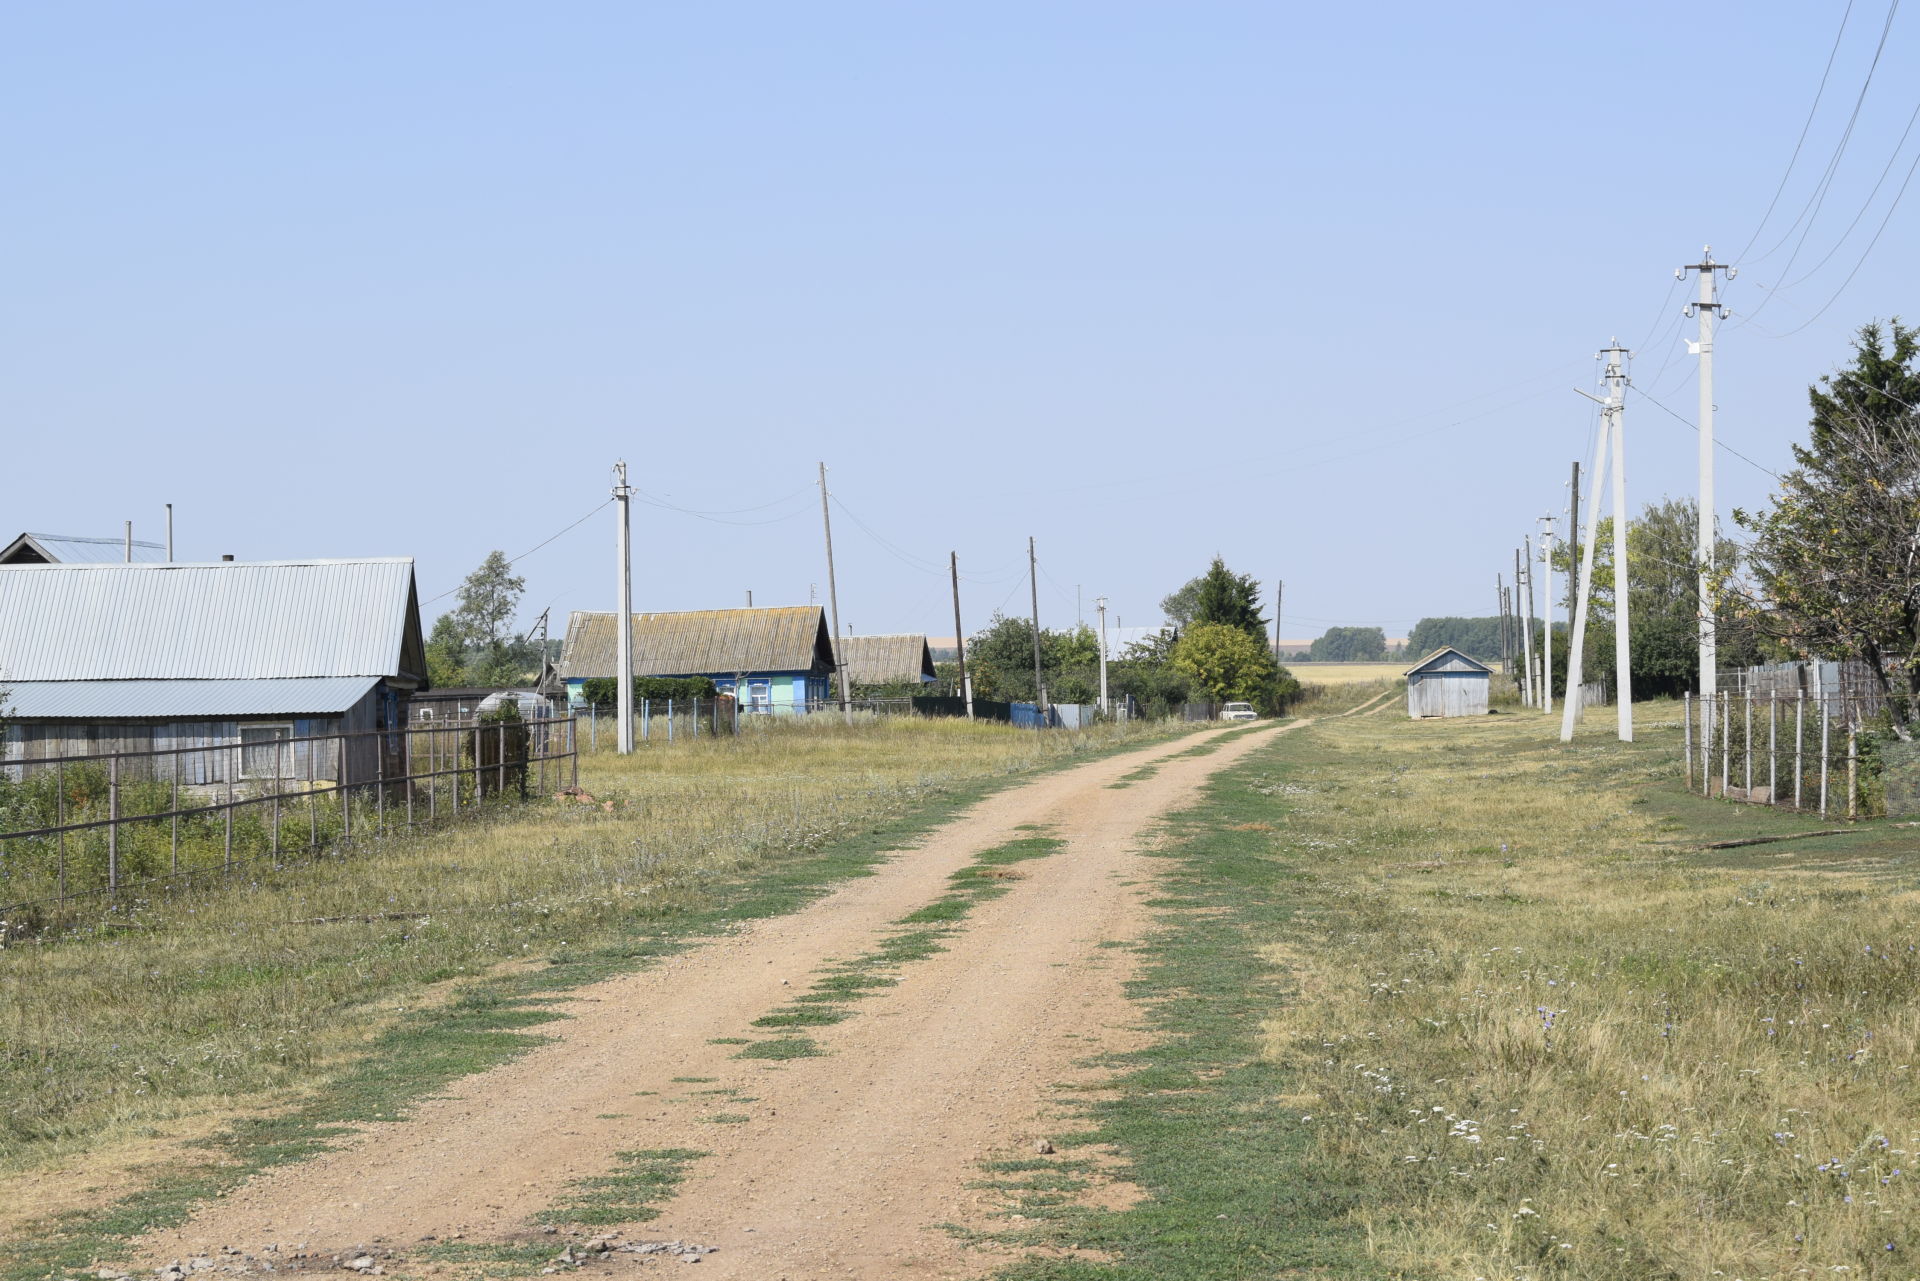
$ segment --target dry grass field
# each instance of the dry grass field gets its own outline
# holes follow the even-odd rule
[[[1364,663],[1318,663],[1297,662],[1285,664],[1289,671],[1304,685],[1337,685],[1398,680],[1409,664],[1402,662]]]
[[[1379,1276],[1640,1281],[1652,1277],[1910,1277],[1920,1273],[1920,981],[1913,842],[1899,830],[1713,852],[1700,847],[1713,837],[1810,829],[1816,824],[1684,795],[1676,782],[1677,717],[1645,707],[1639,744],[1619,745],[1597,719],[1566,747],[1536,715],[1420,722],[1385,716],[1327,720],[1274,749],[1288,767],[1267,783],[1280,807],[1271,853],[1307,869],[1296,926],[1271,939],[1269,953],[1297,987],[1266,1023],[1265,1053],[1299,1084],[1286,1106],[1309,1127],[1307,1165],[1361,1179],[1368,1193],[1354,1216]]]

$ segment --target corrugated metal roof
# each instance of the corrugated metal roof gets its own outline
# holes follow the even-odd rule
[[[22,534],[0,552],[0,564],[8,563],[10,556],[25,554],[30,561],[42,559],[56,563],[128,563],[125,538],[104,538],[28,532]],[[136,540],[132,544],[132,563],[163,563],[166,559],[165,544]]]
[[[833,662],[823,610],[817,606],[633,614],[631,619],[636,676],[678,676],[770,672],[828,672]],[[575,612],[571,613],[560,668],[562,679],[610,677],[616,673],[617,615],[611,612]]]
[[[1459,672],[1475,674],[1491,674],[1491,668],[1454,647],[1442,646],[1402,674],[1406,676],[1447,672]]]
[[[133,718],[193,719],[261,715],[329,715],[341,713],[357,703],[381,678],[371,676],[263,679],[30,681],[10,683],[4,692],[6,714],[23,719],[119,720]]]
[[[138,565],[37,565],[12,567],[0,575],[0,677],[12,682],[225,679],[413,675],[400,665],[411,634],[419,644],[411,558],[388,559]]]
[[[841,661],[845,664],[847,680],[854,684],[890,684],[934,679],[933,663],[927,637],[917,634],[848,637],[839,642]]]

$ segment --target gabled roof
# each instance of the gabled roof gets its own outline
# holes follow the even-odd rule
[[[193,564],[61,564],[12,566],[0,575],[0,674],[20,700],[31,682],[265,680],[332,677],[398,677],[427,682],[411,558]]]
[[[783,672],[829,673],[834,659],[823,609],[816,606],[632,614],[631,623],[636,676],[683,676]],[[616,613],[575,611],[571,614],[559,669],[562,679],[602,678],[615,676],[618,617]]]
[[[42,533],[22,533],[0,550],[0,566],[49,563],[128,563],[127,544],[125,538],[100,538]],[[132,544],[131,563],[165,563],[165,544],[135,540]]]
[[[1443,646],[1433,652],[1402,674],[1406,676],[1451,672],[1490,674],[1493,669],[1452,646]]]
[[[846,678],[850,683],[870,685],[932,681],[935,675],[928,639],[920,633],[846,637],[839,644],[841,660],[846,668]]]

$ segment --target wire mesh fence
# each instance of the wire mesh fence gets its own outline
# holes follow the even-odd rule
[[[1687,786],[1706,796],[1856,818],[1884,812],[1873,780],[1874,754],[1871,739],[1862,744],[1867,727],[1886,710],[1884,699],[1876,695],[1836,694],[1764,688],[1750,681],[1743,688],[1719,690],[1709,698],[1688,693],[1682,702]]]
[[[571,717],[422,726],[293,737],[280,726],[242,727],[237,741],[166,749],[9,760],[0,766],[0,936],[37,930],[66,909],[204,884],[244,867],[318,857],[391,832],[408,831],[476,812],[495,800],[519,799],[577,786],[576,721]]]

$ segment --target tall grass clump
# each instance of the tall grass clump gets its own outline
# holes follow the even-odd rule
[[[1821,862],[1779,846],[1744,862],[1673,843],[1691,824],[1724,821],[1725,808],[1680,794],[1673,723],[1622,746],[1599,723],[1563,748],[1544,717],[1431,722],[1358,717],[1327,722],[1282,747],[1300,765],[1272,786],[1286,813],[1273,852],[1312,868],[1306,925],[1273,946],[1299,987],[1266,1026],[1265,1054],[1297,1072],[1317,1162],[1362,1178],[1370,1196],[1357,1217],[1384,1276],[1488,1278],[1904,1277],[1920,1272],[1920,970],[1913,884],[1883,857]]]

